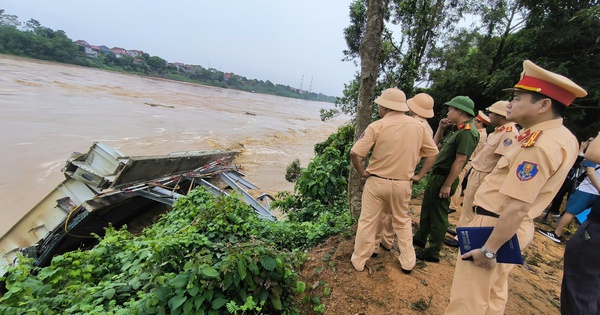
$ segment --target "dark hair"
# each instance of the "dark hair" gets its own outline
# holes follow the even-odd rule
[[[531,96],[531,100],[532,102],[536,102],[545,98],[547,98],[551,100],[551,107],[555,117],[562,117],[565,115],[567,107],[563,104],[550,97],[537,92],[529,92]]]

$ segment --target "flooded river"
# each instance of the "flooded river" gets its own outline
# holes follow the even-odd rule
[[[126,155],[150,155],[192,150],[233,149],[243,151],[234,163],[240,165],[247,178],[264,192],[272,193],[283,190],[292,190],[294,185],[284,180],[285,168],[297,157],[304,168],[313,156],[313,144],[325,139],[347,120],[342,118],[327,122],[320,122],[319,109],[333,107],[330,103],[314,102],[130,75],[16,57],[0,55],[0,214],[0,236],[4,233],[59,183],[65,178],[60,169],[73,151],[86,152],[95,140],[116,148]]]

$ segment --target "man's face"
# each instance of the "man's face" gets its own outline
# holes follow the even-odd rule
[[[452,123],[460,123],[460,118],[459,111],[455,108],[451,106],[448,106],[448,111],[447,116],[448,120]]]
[[[507,119],[521,125],[535,118],[538,113],[544,99],[541,99],[533,103],[532,96],[530,93],[525,92],[515,91],[512,99],[507,106]]]
[[[490,124],[495,127],[499,126],[502,116],[499,115],[495,113],[491,112],[490,112],[488,116],[489,116],[490,120]]]

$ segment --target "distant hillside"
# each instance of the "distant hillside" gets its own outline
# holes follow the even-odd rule
[[[268,80],[249,79],[243,76],[229,72],[222,72],[213,68],[205,68],[199,65],[190,65],[179,63],[170,63],[157,56],[152,56],[139,50],[129,50],[117,47],[109,48],[103,45],[99,46],[91,45],[83,40],[72,41],[62,29],[56,31],[43,26],[33,18],[25,23],[20,22],[17,16],[5,14],[4,10],[0,8],[0,53],[27,57],[97,68],[158,77],[219,87],[294,98],[335,103],[336,97],[326,95],[298,89],[285,85],[272,83]]]

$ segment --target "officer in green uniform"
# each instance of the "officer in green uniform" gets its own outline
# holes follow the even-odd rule
[[[448,211],[450,200],[458,185],[458,176],[468,161],[479,140],[479,133],[473,124],[474,110],[474,102],[467,96],[457,96],[445,104],[448,108],[447,118],[441,120],[434,138],[435,143],[439,144],[446,129],[453,124],[458,128],[451,134],[447,136],[433,166],[424,195],[421,211],[419,228],[414,236],[413,241],[415,246],[424,247],[429,240],[429,247],[416,254],[417,259],[433,262],[439,262],[439,252],[442,247],[446,231],[448,227]]]

